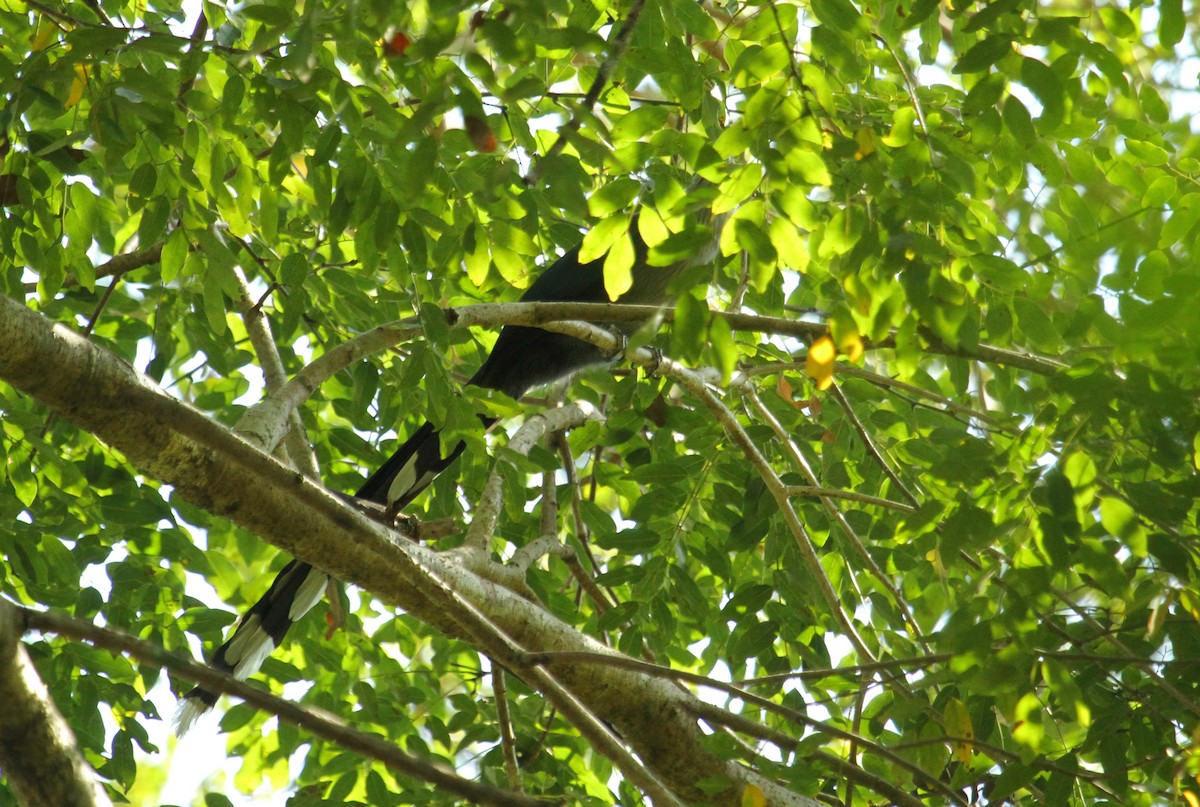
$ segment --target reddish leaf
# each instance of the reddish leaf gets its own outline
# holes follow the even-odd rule
[[[396,31],[385,43],[385,50],[389,55],[402,56],[413,42],[409,38],[403,31]]]
[[[464,117],[467,134],[478,151],[486,153],[494,152],[497,147],[497,139],[485,119],[476,115],[468,114]]]

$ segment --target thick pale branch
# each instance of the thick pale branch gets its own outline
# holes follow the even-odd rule
[[[590,420],[602,420],[600,413],[587,402],[580,402],[530,416],[508,443],[507,450],[525,456],[541,438],[554,431],[576,427]],[[503,503],[503,478],[499,469],[495,469],[489,476],[478,502],[466,538],[466,545],[478,551],[485,550],[495,529]]]
[[[192,408],[173,399],[119,358],[8,298],[0,297],[0,378],[121,451],[133,465],[175,488],[175,495],[255,533],[284,550],[407,611],[445,633],[468,640],[502,663],[527,649],[611,651],[548,614],[537,605],[481,578],[420,545],[394,542],[391,532]],[[745,783],[755,783],[774,805],[813,803],[709,752],[687,696],[670,683],[623,670],[587,668],[556,671],[556,679],[530,670],[531,682],[576,723],[595,746],[608,753],[603,737],[593,733],[586,712],[601,714],[638,756],[614,753],[613,759],[627,777],[652,792],[645,779],[653,778],[687,802],[707,798],[715,803],[735,803]],[[726,775],[732,783],[725,793],[707,795],[696,786],[696,771]],[[643,777],[642,764],[653,774]]]
[[[451,327],[472,326],[492,326],[503,323],[529,325],[538,325],[553,321],[576,320],[591,322],[642,321],[655,314],[668,322],[674,321],[674,310],[651,306],[586,303],[537,303],[487,303],[448,309],[444,312]],[[1021,369],[1041,375],[1051,375],[1067,368],[1066,364],[1055,360],[1021,353],[988,345],[980,345],[971,351],[946,345],[936,338],[926,334],[927,351],[935,354],[965,357]],[[732,312],[709,311],[711,317],[724,319],[733,331],[748,331],[794,337],[811,342],[829,332],[827,324],[777,317],[761,316]],[[890,336],[876,342],[863,341],[866,350],[894,348],[894,339]]]
[[[238,421],[236,431],[266,450],[272,450],[284,433],[288,416],[298,407],[325,381],[348,366],[364,357],[388,348],[424,332],[418,323],[404,320],[377,327],[330,350],[313,361],[277,390],[272,391],[263,401],[247,410]]]
[[[269,450],[282,438],[289,413],[301,404],[326,380],[361,358],[420,335],[424,331],[416,317],[382,325],[342,344],[314,360],[281,388],[244,413],[237,426],[238,433]],[[653,316],[670,323],[674,318],[674,310],[642,305],[581,303],[515,302],[511,303],[486,303],[445,309],[444,315],[450,328],[479,327],[497,327],[505,325],[543,325],[554,322],[576,321],[608,323],[644,321]],[[727,320],[732,330],[794,337],[809,342],[827,334],[828,325],[784,318],[760,316],[731,312],[711,311],[709,315]],[[1040,374],[1052,374],[1067,366],[1052,360],[982,345],[971,356],[979,360],[1008,365]],[[934,342],[930,342],[929,352],[951,355],[967,355]],[[868,349],[889,348],[893,342],[890,338],[867,345]]]
[[[74,735],[55,705],[19,639],[26,629],[20,609],[0,599],[0,767],[23,807],[58,807],[63,804],[81,807],[111,807],[112,803],[78,748]]]
[[[286,372],[268,321],[261,308],[252,301],[248,283],[242,271],[235,267],[234,272],[239,287],[239,297],[236,301],[249,337],[253,345],[262,370],[267,391],[271,393],[281,389],[287,382]],[[315,454],[307,438],[298,409],[293,408],[286,414],[290,427],[287,432],[287,454],[293,465],[301,470],[310,479],[320,479],[319,468]],[[268,451],[274,451],[273,445],[264,448]]]

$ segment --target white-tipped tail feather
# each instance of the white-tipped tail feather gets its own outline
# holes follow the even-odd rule
[[[279,646],[286,631],[318,603],[329,581],[329,576],[307,564],[293,560],[279,574],[266,594],[248,610],[235,629],[232,636],[211,656],[209,665],[242,681],[257,672],[267,657]],[[175,731],[180,737],[189,730],[203,714],[216,704],[217,694],[197,686],[183,698],[174,718]]]

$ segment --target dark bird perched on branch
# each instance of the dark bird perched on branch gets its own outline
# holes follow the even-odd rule
[[[213,655],[208,664],[242,679],[250,676],[282,641],[285,632],[318,602],[330,579],[326,573],[294,558],[278,575],[267,593],[244,614],[233,634]],[[534,386],[554,382],[608,358],[600,348],[572,337],[531,327],[510,325],[503,328],[483,365],[467,383],[518,398]],[[442,456],[438,428],[426,421],[355,493],[358,499],[379,504],[394,513],[406,506],[466,449],[461,440]],[[709,263],[715,258],[722,216],[714,218],[706,207],[693,214],[697,224],[713,230],[704,248],[694,255],[667,266],[650,266],[647,262],[648,249],[637,233],[636,219],[630,229],[635,252],[631,288],[616,301],[628,304],[659,304],[666,300],[668,283],[684,269]],[[580,245],[560,257],[534,281],[521,298],[521,302],[608,302],[603,273],[604,257],[580,264]],[[198,718],[216,703],[217,695],[196,686],[182,700],[175,719],[179,735],[187,731]],[[637,324],[627,324],[623,327],[631,332]]]

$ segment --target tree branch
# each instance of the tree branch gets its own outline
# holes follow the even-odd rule
[[[710,412],[760,475],[775,500],[815,582],[833,617],[863,658],[874,660],[874,656],[843,609],[838,598],[822,568],[810,536],[788,498],[785,485],[729,409],[710,390],[704,374],[691,369],[646,348],[639,348],[634,351],[625,350],[626,358],[653,373],[661,374],[674,380],[696,396]],[[541,327],[552,332],[561,333],[589,342],[611,352],[625,348],[614,334],[589,323],[568,321],[544,323]]]
[[[507,687],[504,677],[506,673],[502,667],[493,662],[492,671],[493,689],[496,700],[497,717],[505,770],[511,790],[522,792],[520,772],[516,749],[516,740],[513,730],[508,704]]]
[[[109,276],[119,277],[132,270],[158,262],[161,258],[164,242],[160,240],[150,247],[125,254],[115,256],[95,268],[95,276],[97,280]]]
[[[412,317],[379,326],[330,350],[305,367],[283,386],[243,413],[235,429],[260,446],[272,448],[284,434],[288,412],[302,404],[326,380],[361,358],[423,334],[418,317]],[[484,303],[445,309],[443,313],[450,328],[532,325],[542,326],[552,322],[579,321],[598,323],[636,322],[655,317],[673,323],[675,311],[655,306],[585,303],[515,302],[511,303]],[[725,319],[733,330],[795,337],[810,342],[826,334],[826,324],[711,310],[709,315]],[[975,358],[1008,365],[1040,374],[1053,374],[1067,366],[1052,360],[981,345]],[[934,343],[929,348],[930,352],[951,355],[962,354]],[[884,349],[894,346],[890,338],[867,345],[868,349]]]
[[[788,485],[785,489],[789,496],[840,499],[877,506],[908,513],[915,513],[917,508],[905,503],[848,490],[836,489],[807,485]]]
[[[129,462],[175,489],[176,496],[255,533],[289,553],[402,608],[446,634],[467,640],[505,665],[527,649],[609,651],[533,603],[483,579],[423,546],[394,540],[390,531],[187,405],[168,397],[151,381],[119,358],[7,297],[0,297],[0,377],[122,452]],[[590,668],[556,671],[556,680],[540,670],[529,670],[529,681],[579,727],[591,744],[612,759],[630,781],[657,797],[656,781],[683,800],[735,804],[746,783],[760,787],[773,805],[810,805],[814,802],[713,754],[689,705],[693,700],[673,684],[628,671]],[[696,770],[724,776],[731,782],[726,792],[706,794],[697,785]],[[637,755],[631,754],[591,712],[601,714]]]
[[[358,731],[336,716],[299,705],[273,695],[208,666],[174,655],[153,644],[116,630],[51,612],[42,612],[10,605],[0,600],[0,617],[7,619],[14,613],[23,617],[26,628],[88,642],[99,648],[118,654],[126,654],[140,662],[170,670],[177,677],[201,685],[206,689],[239,698],[258,709],[369,759],[376,760],[395,772],[421,780],[476,803],[496,805],[500,807],[537,807],[546,803],[460,777],[447,769],[403,752],[379,737]],[[57,805],[78,803],[70,799],[53,802]]]
[[[563,429],[579,426],[589,421],[602,419],[598,411],[586,402],[577,402],[564,407],[536,414],[527,419],[509,442],[506,449],[525,456],[539,440],[547,434]],[[503,478],[498,468],[492,471],[479,498],[464,544],[477,552],[485,552],[496,526],[503,503]]]
[[[851,547],[872,575],[889,594],[898,610],[904,618],[917,640],[923,642],[919,628],[899,590],[877,563],[867,550],[861,539],[841,511],[829,497],[819,497],[820,501],[833,521],[838,524]],[[809,480],[811,485],[820,486],[817,475],[799,447],[761,399],[755,387],[749,383],[743,383],[741,387],[742,394],[748,398],[764,422],[775,432],[780,443],[793,463]]]
[[[282,388],[287,382],[286,372],[268,321],[262,312],[262,308],[251,299],[248,281],[240,268],[234,266],[234,273],[240,293],[235,301],[264,375],[264,384],[269,394]],[[287,411],[286,418],[290,426],[286,433],[287,454],[292,464],[310,479],[319,480],[320,474],[317,458],[307,437],[298,409],[294,407]],[[268,451],[273,451],[275,446],[263,447]]]
[[[0,598],[0,749],[0,767],[23,807],[59,807],[64,804],[82,807],[111,807],[111,801],[77,746],[74,735],[55,705],[19,639],[27,628],[23,618],[24,611]]]
[[[484,303],[445,309],[445,315],[451,327],[470,326],[492,326],[500,323],[530,325],[540,325],[551,321],[578,320],[593,322],[643,321],[656,314],[668,323],[674,321],[674,312],[671,308],[595,303],[527,303]],[[1065,363],[1044,357],[1034,356],[988,345],[979,345],[973,352],[949,346],[927,333],[921,332],[930,353],[971,358],[1021,369],[1041,375],[1052,375],[1070,366]],[[714,310],[709,312],[710,316],[725,319],[733,330],[792,336],[810,342],[828,333],[828,325],[797,320]],[[864,349],[889,349],[895,347],[894,336],[889,336],[876,342],[863,339]]]
[[[276,445],[283,436],[289,414],[300,406],[328,379],[356,361],[423,333],[423,329],[414,318],[383,325],[349,340],[326,352],[305,367],[277,390],[270,393],[259,403],[245,411],[234,430],[269,451]]]
[[[909,501],[913,511],[920,507],[920,501],[909,489],[887,461],[854,410],[844,392],[839,384],[833,383],[831,387],[832,392],[869,454],[873,457],[884,473]]]

